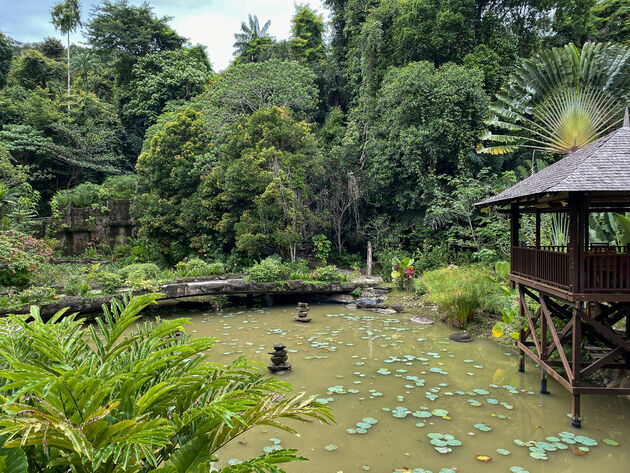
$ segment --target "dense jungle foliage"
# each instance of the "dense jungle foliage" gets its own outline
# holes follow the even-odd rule
[[[51,20],[68,39],[81,27],[88,42],[68,46],[53,38],[26,45],[0,35],[0,210],[4,227],[29,232],[29,220],[56,212],[56,192],[87,182],[98,184],[113,176],[138,174],[132,209],[139,226],[138,240],[145,244],[151,260],[171,265],[190,257],[217,259],[229,264],[248,265],[273,253],[290,260],[315,252],[314,237],[324,235],[331,244],[329,260],[350,268],[371,240],[377,261],[388,267],[393,256],[413,255],[424,270],[457,261],[492,262],[506,257],[506,222],[498,213],[477,211],[471,204],[527,175],[533,162],[552,163],[556,155],[516,146],[501,154],[476,154],[493,99],[522,61],[554,47],[573,43],[578,51],[587,41],[628,43],[628,12],[622,0],[490,2],[479,0],[326,0],[328,12],[316,12],[305,6],[297,6],[289,40],[275,40],[254,16],[235,34],[235,61],[223,72],[212,71],[212,50],[192,45],[169,26],[169,18],[157,18],[149,5],[135,6],[125,1],[104,1],[91,12],[74,11],[72,1],[63,2]]]

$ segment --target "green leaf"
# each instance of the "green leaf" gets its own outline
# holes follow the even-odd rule
[[[21,448],[2,448],[0,450],[0,471],[4,473],[25,473],[28,469],[28,464],[26,455]]]

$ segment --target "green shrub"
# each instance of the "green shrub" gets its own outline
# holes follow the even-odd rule
[[[331,250],[331,243],[329,239],[323,234],[319,234],[312,237],[313,248],[315,256],[323,263],[326,264],[328,258]]]
[[[17,296],[17,300],[19,301],[20,305],[24,305],[28,304],[33,305],[40,305],[48,303],[54,300],[56,294],[55,290],[49,287],[33,287],[21,292]]]
[[[341,274],[336,266],[332,265],[322,267],[318,268],[312,272],[312,279],[316,281],[325,282],[348,281],[349,279],[348,275]]]
[[[281,258],[275,255],[266,258],[255,264],[246,270],[252,280],[259,282],[267,282],[288,280],[292,272],[290,267],[282,262]]]
[[[499,290],[487,269],[474,266],[467,266],[463,267],[451,267],[430,271],[424,274],[420,282],[426,286],[429,301],[437,305],[445,314],[448,322],[463,329],[478,309],[488,309],[487,299],[498,296]]]
[[[84,276],[73,275],[69,278],[64,287],[64,294],[71,296],[78,296],[76,295],[86,296],[91,288],[90,284],[86,281]]]
[[[134,195],[138,178],[136,174],[122,174],[124,175],[113,176],[106,179],[100,187],[99,192],[99,197],[104,200],[117,199],[121,200],[125,199],[129,199]]]
[[[99,202],[99,194],[100,186],[89,182],[85,182],[71,189],[61,190],[57,192],[53,198],[57,209],[60,210],[72,207],[88,207]]]
[[[50,260],[53,251],[42,241],[25,234],[11,230],[8,231],[0,231],[0,285],[5,286],[14,286],[20,288],[27,287],[30,281],[32,276],[38,272],[40,267]]]
[[[198,277],[218,275],[222,274],[226,271],[223,263],[219,262],[208,263],[198,258],[193,258],[189,260],[177,263],[175,268],[177,277]]]
[[[107,294],[117,294],[121,287],[123,282],[121,276],[115,272],[104,271],[96,273],[95,278],[96,281],[100,286],[102,293]]]
[[[161,270],[156,264],[150,263],[140,263],[127,266],[119,271],[120,276],[124,282],[124,284],[130,287],[135,291],[157,291],[161,277]]]

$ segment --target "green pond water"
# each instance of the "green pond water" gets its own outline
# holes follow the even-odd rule
[[[562,387],[549,379],[551,395],[539,395],[539,375],[536,366],[529,364],[525,374],[517,373],[517,350],[508,350],[489,340],[478,340],[465,344],[448,341],[447,336],[454,331],[445,325],[420,326],[409,321],[410,315],[383,316],[367,311],[346,309],[343,305],[311,304],[312,323],[302,324],[293,321],[295,305],[229,312],[185,314],[194,321],[186,330],[194,336],[212,336],[220,339],[210,356],[213,361],[226,363],[240,355],[268,364],[273,344],[280,342],[286,344],[293,371],[282,378],[293,384],[297,391],[308,391],[331,403],[338,424],[298,424],[299,437],[271,428],[256,428],[226,446],[220,453],[223,462],[253,457],[275,448],[296,448],[311,462],[288,464],[286,470],[293,473],[347,473],[369,471],[384,473],[407,469],[416,473],[528,472],[533,473],[624,473],[630,471],[630,423],[630,401],[612,396],[582,396],[583,429],[572,429],[567,415],[570,411],[570,397]],[[492,457],[490,462],[477,461],[478,454]],[[609,439],[618,442],[619,446],[608,446]]]

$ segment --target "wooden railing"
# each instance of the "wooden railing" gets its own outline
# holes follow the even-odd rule
[[[571,284],[569,269],[569,255],[565,252],[561,252],[562,247],[551,247],[553,251],[548,250],[517,246],[512,246],[512,262],[511,271],[513,274],[533,279],[550,284],[565,289],[569,289]]]
[[[607,293],[630,292],[630,248],[626,246],[614,246],[593,244],[586,248],[582,261],[583,281],[573,281],[570,269],[570,259],[565,247],[550,246],[539,249],[530,247],[516,246],[512,247],[511,260],[511,270],[512,274],[548,284],[562,289],[585,293]]]
[[[609,292],[630,291],[630,252],[628,246],[614,246],[592,245],[586,254],[584,260],[584,267],[585,275],[583,292]]]

